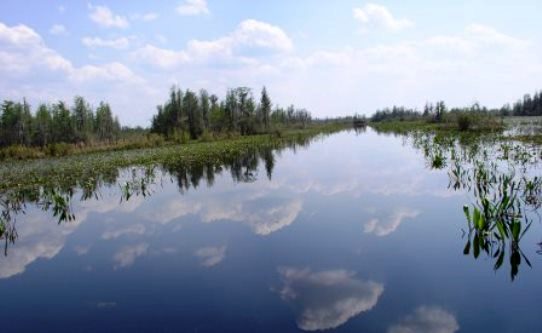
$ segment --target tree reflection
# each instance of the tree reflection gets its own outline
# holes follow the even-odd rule
[[[152,166],[117,169],[109,169],[89,174],[75,180],[71,177],[67,177],[62,183],[55,180],[31,187],[20,187],[4,190],[0,194],[0,240],[4,240],[4,254],[7,255],[9,246],[15,243],[18,237],[16,226],[17,219],[23,216],[28,204],[51,214],[60,223],[73,221],[76,217],[71,205],[75,196],[79,194],[79,201],[93,200],[101,200],[101,189],[119,187],[120,202],[128,201],[134,197],[139,196],[145,198],[153,194],[157,186],[168,180],[176,184],[181,194],[186,192],[192,188],[197,189],[204,180],[209,187],[214,185],[216,175],[222,174],[225,170],[229,171],[234,182],[250,183],[257,180],[260,166],[263,165],[268,179],[271,179],[275,163],[275,155],[288,148],[294,151],[300,147],[307,147],[314,137],[301,136],[275,141],[271,140],[268,144],[257,146],[248,146],[241,150],[225,151],[221,158],[206,159],[204,155],[201,159],[187,160],[172,156]]]

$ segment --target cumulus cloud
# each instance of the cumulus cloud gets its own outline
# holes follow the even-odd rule
[[[49,29],[49,33],[52,35],[67,35],[68,33],[68,32],[65,26],[60,24],[55,24]]]
[[[205,14],[209,14],[209,11],[206,0],[185,0],[184,3],[183,3],[176,8],[177,13],[184,16],[195,16]]]
[[[130,43],[129,39],[125,37],[121,37],[113,39],[103,39],[99,37],[82,37],[82,43],[86,46],[92,48],[101,47],[105,47],[117,49],[125,49],[129,47]]]
[[[421,306],[414,311],[414,313],[409,315],[402,319],[399,323],[392,326],[388,329],[388,333],[453,333],[459,330],[459,325],[454,315],[438,307]]]
[[[419,215],[420,211],[407,208],[400,208],[395,210],[388,220],[382,221],[376,218],[372,219],[364,225],[364,233],[372,233],[378,236],[386,236],[394,232],[400,225],[404,219],[411,218],[415,218]]]
[[[249,19],[242,22],[241,23],[231,37],[233,39],[232,44],[252,46],[282,51],[290,51],[293,47],[293,43],[287,34],[280,28],[271,24],[251,19]]]
[[[211,267],[216,265],[220,263],[225,258],[226,250],[226,246],[219,247],[206,247],[198,249],[195,253],[196,256],[201,259],[201,265],[207,267]]]
[[[370,27],[383,28],[392,31],[399,31],[414,26],[413,22],[407,19],[398,19],[393,16],[389,9],[381,5],[370,3],[360,8],[354,8],[353,11],[354,18],[358,21],[365,27]]]
[[[113,259],[116,263],[115,268],[124,268],[132,265],[138,257],[142,256],[146,254],[149,247],[148,243],[141,243],[136,245],[126,246],[122,248],[114,254]]]
[[[190,58],[185,51],[174,51],[157,47],[149,44],[139,49],[132,54],[136,57],[135,58],[142,62],[150,64],[164,69],[173,68],[178,66],[189,62]]]
[[[20,76],[26,74],[33,74],[37,71],[59,72],[64,74],[66,79],[78,82],[84,82],[94,80],[121,81],[135,83],[141,83],[145,81],[133,72],[124,64],[116,62],[98,65],[85,65],[81,67],[76,67],[68,60],[55,51],[46,46],[41,36],[32,29],[24,25],[9,27],[0,22],[0,45],[4,49],[0,51],[0,72],[5,72]],[[94,45],[106,42],[96,39],[90,39],[85,42]]]
[[[361,313],[371,310],[377,303],[380,296],[384,290],[384,285],[371,281],[364,281],[355,277],[354,273],[343,270],[332,270],[317,272],[313,272],[309,269],[287,268],[281,268],[279,271],[284,285],[280,291],[281,298],[294,305],[297,312],[297,325],[301,330],[312,331],[337,328]]]
[[[68,72],[74,69],[72,64],[55,51],[45,46],[41,36],[32,29],[25,25],[20,25],[9,27],[0,22],[0,72],[27,73],[36,68],[42,67],[52,71],[61,71]]]
[[[279,27],[270,24],[265,22],[249,19],[241,22],[233,32],[223,37],[213,40],[204,41],[200,40],[193,40],[189,41],[186,48],[178,51],[161,48],[151,45],[147,45],[133,53],[134,57],[141,61],[161,68],[168,69],[174,68],[182,65],[196,63],[205,63],[210,61],[219,62],[228,62],[247,63],[244,57],[244,53],[255,49],[264,50],[272,54],[278,52],[287,52],[293,50],[293,43],[289,36]]]
[[[89,4],[88,6],[90,11],[89,16],[92,21],[103,27],[110,28],[119,28],[123,29],[128,27],[129,25],[128,19],[124,16],[116,15],[106,6],[96,6]]]
[[[100,65],[86,65],[76,69],[71,72],[69,78],[77,82],[82,82],[99,80],[112,81],[117,81],[129,83],[143,83],[144,80],[133,72],[126,65],[116,62]]]

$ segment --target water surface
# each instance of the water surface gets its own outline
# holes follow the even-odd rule
[[[112,181],[81,200],[82,191],[74,188],[69,205],[70,217],[60,223],[51,208],[30,202],[11,216],[11,239],[4,234],[5,254],[0,260],[0,316],[3,332],[36,331],[62,332],[90,331],[225,332],[289,332],[326,330],[340,332],[538,332],[542,324],[539,307],[542,302],[540,246],[542,240],[538,207],[522,207],[523,217],[533,222],[521,241],[520,265],[509,250],[497,270],[493,251],[476,254],[464,250],[471,237],[463,206],[476,207],[476,190],[451,184],[451,163],[435,168],[430,158],[432,150],[407,137],[379,134],[369,129],[362,133],[342,132],[290,149],[260,153],[216,169],[166,170],[157,166],[146,178],[142,169],[123,169]],[[540,173],[537,163],[527,163],[516,170],[532,177]],[[145,189],[127,184],[145,184]]]

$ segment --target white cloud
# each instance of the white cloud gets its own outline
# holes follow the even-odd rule
[[[59,13],[63,13],[67,10],[66,9],[63,5],[59,5],[57,8],[57,9]]]
[[[93,48],[98,47],[107,47],[117,49],[125,49],[129,47],[130,43],[129,39],[126,37],[121,37],[114,39],[103,39],[99,37],[82,37],[82,42],[85,46]]]
[[[72,64],[55,51],[46,47],[40,35],[30,28],[24,25],[20,25],[9,27],[0,22],[0,72],[28,73],[32,69],[43,67],[51,71],[60,71],[67,72],[73,69]]]
[[[202,260],[201,265],[207,267],[211,267],[216,265],[220,263],[225,258],[226,250],[226,246],[219,247],[206,247],[198,249],[195,253],[196,256]]]
[[[459,325],[454,315],[438,307],[421,306],[414,311],[414,313],[407,316],[398,323],[392,326],[388,329],[388,333],[453,333],[459,330]]]
[[[293,47],[293,43],[286,33],[280,28],[271,24],[251,19],[249,19],[242,22],[232,36],[233,40],[233,44],[246,46],[250,46],[281,51],[290,51]]]
[[[59,24],[55,24],[49,29],[49,33],[52,35],[67,35],[68,33],[68,32],[64,25]]]
[[[223,37],[213,40],[206,41],[194,40],[189,41],[185,50],[176,51],[157,47],[149,44],[134,52],[133,56],[140,61],[165,69],[172,69],[186,64],[215,62],[216,63],[233,63],[250,64],[254,62],[243,56],[244,53],[254,49],[263,50],[270,54],[286,52],[293,50],[293,42],[285,32],[280,28],[265,22],[250,19],[241,22],[233,32]]]
[[[385,6],[370,3],[360,8],[354,8],[353,11],[354,18],[358,21],[365,27],[371,27],[383,28],[392,31],[398,31],[414,26],[413,22],[407,19],[396,19]]]
[[[209,11],[206,0],[185,0],[183,4],[179,5],[176,9],[177,13],[184,16],[193,16],[205,14],[209,14]]]
[[[144,82],[144,79],[143,79],[131,71],[128,67],[121,63],[115,62],[101,65],[86,65],[74,70],[70,73],[70,79],[76,82],[84,82],[100,80],[103,81],[114,81],[139,84]]]
[[[141,243],[134,245],[130,246],[126,246],[122,248],[114,254],[113,259],[116,263],[115,268],[122,268],[130,266],[134,263],[137,258],[146,254],[149,247],[148,243]]]
[[[138,60],[164,69],[174,68],[182,64],[186,64],[190,61],[190,57],[188,55],[185,51],[174,51],[153,46],[153,45],[148,44],[133,53],[134,57]]]
[[[407,208],[401,208],[395,210],[388,220],[383,222],[376,218],[372,219],[364,225],[364,233],[372,233],[378,236],[386,236],[394,232],[406,218],[415,218],[419,215],[420,211]]]
[[[528,45],[529,43],[526,41],[506,35],[489,26],[481,24],[470,24],[465,28],[467,35],[473,38],[474,41],[484,44],[490,43],[510,47],[523,47]]]
[[[353,317],[370,310],[377,304],[378,300],[385,288],[382,284],[371,281],[364,281],[356,278],[354,273],[343,270],[332,270],[317,272],[313,272],[309,269],[287,268],[281,268],[279,271],[284,285],[280,291],[281,298],[294,305],[297,310],[297,324],[300,329],[308,331],[324,330],[336,328],[344,324]]]
[[[123,29],[128,27],[129,23],[127,18],[123,16],[115,15],[108,7],[104,6],[95,6],[90,4],[88,5],[90,12],[89,16],[92,21],[103,27],[110,28],[119,28]]]

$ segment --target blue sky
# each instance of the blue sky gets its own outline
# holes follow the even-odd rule
[[[251,86],[257,95],[263,85],[267,86],[274,103],[282,105],[294,104],[308,109],[318,117],[374,112],[378,108],[398,104],[421,108],[427,100],[443,99],[451,105],[465,105],[477,101],[488,106],[499,106],[542,88],[541,1],[535,1],[314,1],[185,0],[175,1],[19,1],[3,0],[0,4],[0,98],[27,99],[33,104],[62,100],[71,101],[75,94],[84,95],[94,106],[101,100],[109,101],[123,123],[131,125],[147,125],[157,105],[166,99],[170,85],[197,90],[204,88],[223,97],[228,87]]]

